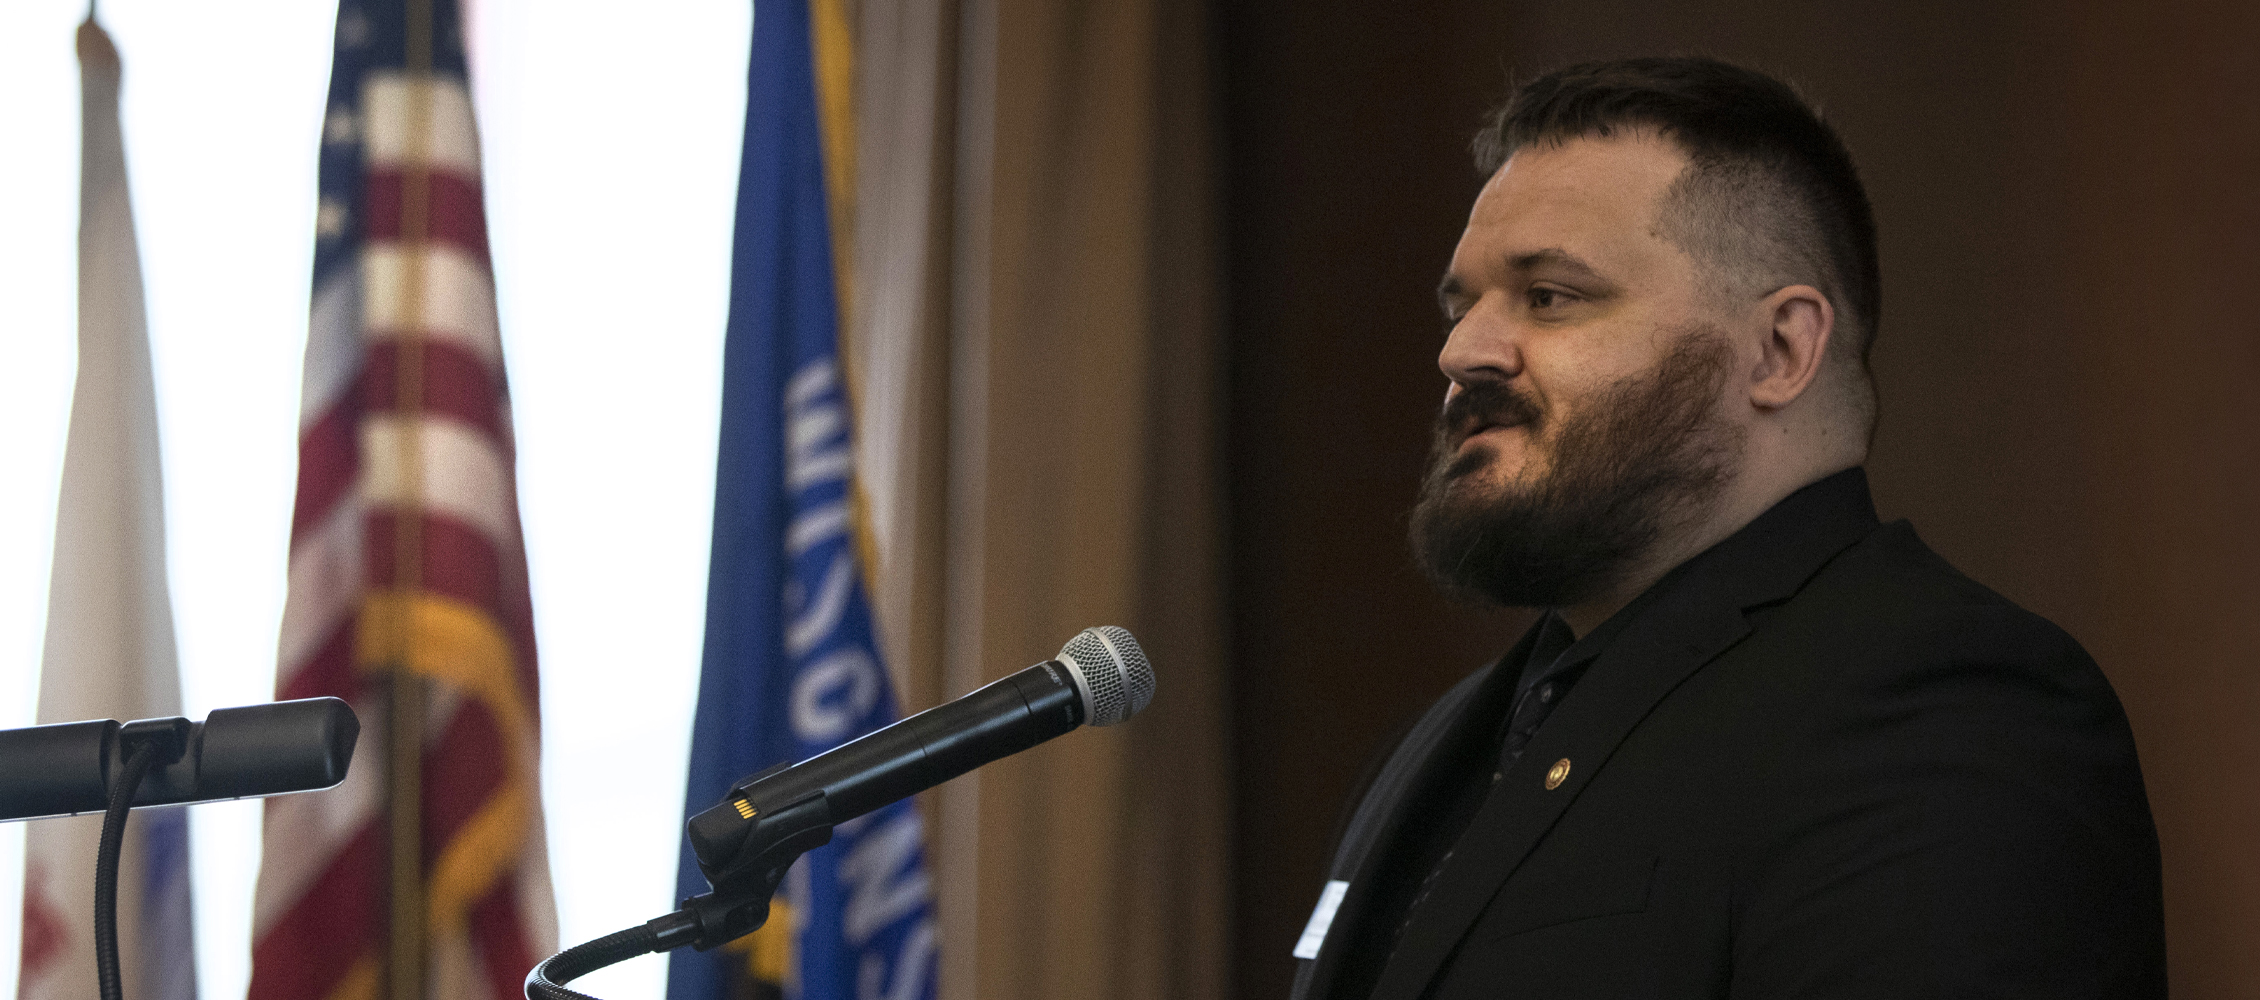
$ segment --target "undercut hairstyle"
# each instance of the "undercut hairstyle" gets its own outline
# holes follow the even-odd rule
[[[1761,296],[1792,284],[1812,284],[1830,299],[1837,316],[1826,368],[1834,368],[1853,417],[1872,436],[1876,404],[1868,360],[1880,321],[1880,274],[1872,209],[1850,154],[1837,132],[1790,85],[1765,74],[1708,57],[1662,57],[1586,63],[1545,74],[1519,87],[1473,140],[1477,167],[1489,176],[1521,149],[1647,129],[1677,144],[1689,163],[1667,192],[1658,217],[1661,235],[1691,255],[1712,292],[1734,299]]]

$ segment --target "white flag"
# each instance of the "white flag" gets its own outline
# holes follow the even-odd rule
[[[38,713],[39,723],[176,716],[181,706],[171,608],[165,570],[160,464],[151,358],[119,120],[120,58],[106,33],[90,19],[77,32],[83,91],[78,364],[58,510]],[[146,1000],[192,1000],[195,996],[185,810],[137,811],[128,825],[119,884],[120,949],[126,995]],[[101,816],[35,822],[28,828],[20,1000],[68,1000],[98,996],[93,946],[93,869]]]

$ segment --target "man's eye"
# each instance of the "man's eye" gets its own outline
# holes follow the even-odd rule
[[[1564,304],[1568,298],[1566,294],[1558,290],[1540,287],[1531,289],[1528,294],[1530,306],[1535,309],[1549,309]]]

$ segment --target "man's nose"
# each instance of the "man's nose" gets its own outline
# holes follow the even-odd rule
[[[1439,357],[1439,370],[1457,386],[1479,381],[1508,381],[1519,375],[1523,367],[1519,334],[1497,295],[1486,295],[1451,328]]]

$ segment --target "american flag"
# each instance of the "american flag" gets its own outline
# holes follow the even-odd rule
[[[310,332],[305,358],[298,479],[276,697],[335,696],[352,701],[364,730],[346,785],[327,794],[270,800],[255,907],[251,1000],[360,1000],[364,998],[517,997],[530,964],[554,948],[555,926],[539,800],[537,678],[525,561],[515,497],[513,443],[482,205],[479,157],[458,7],[454,0],[349,0],[341,5],[322,145]]]

